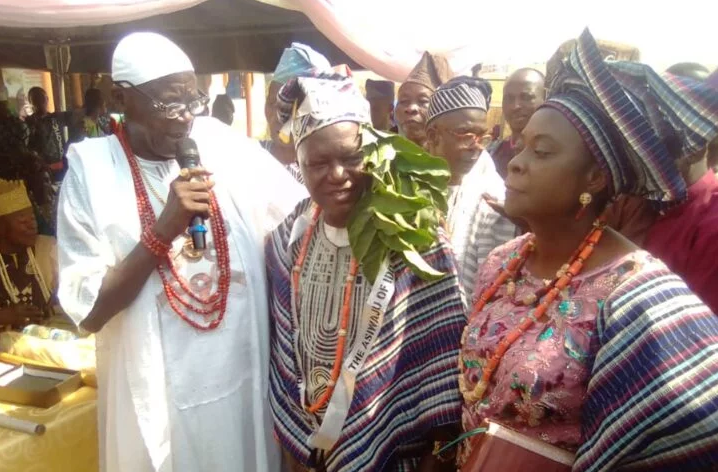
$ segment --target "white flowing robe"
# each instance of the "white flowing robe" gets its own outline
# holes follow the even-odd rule
[[[232,279],[226,317],[217,330],[201,333],[180,319],[168,305],[159,275],[155,270],[130,306],[112,318],[97,334],[97,364],[101,469],[106,472],[271,472],[279,470],[279,457],[272,434],[272,421],[268,403],[269,329],[263,245],[263,239],[307,193],[268,153],[212,118],[196,118],[191,135],[197,143],[203,165],[214,174],[216,194],[228,231]],[[66,312],[79,324],[92,309],[107,270],[122,261],[139,242],[141,230],[130,167],[118,140],[114,137],[86,139],[68,150],[69,171],[62,187],[58,219],[60,278],[59,297]],[[164,172],[152,184],[164,198],[180,167],[175,162],[151,163],[143,161],[143,170],[154,165]],[[162,205],[148,191],[157,215]]]
[[[478,270],[493,249],[515,238],[516,227],[511,221],[497,213],[481,196],[487,193],[502,203],[505,199],[505,186],[503,180],[496,170],[492,157],[484,150],[469,173],[463,179],[461,185],[449,189],[449,209],[447,221],[452,245],[456,258],[460,281],[465,292],[467,303],[471,304]]]

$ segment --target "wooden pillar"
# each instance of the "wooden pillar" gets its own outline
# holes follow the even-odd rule
[[[77,73],[70,74],[71,79],[72,101],[73,108],[81,108],[84,104],[84,96],[82,88],[82,81],[81,74]]]
[[[50,72],[41,72],[42,80],[42,88],[46,91],[48,98],[48,112],[51,113],[55,111],[54,92],[53,87],[52,76]]]
[[[244,86],[246,106],[246,116],[247,136],[251,138],[252,136],[252,89],[253,75],[250,71],[244,74]]]

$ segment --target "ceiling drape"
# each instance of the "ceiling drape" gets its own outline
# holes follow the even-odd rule
[[[456,73],[466,73],[476,63],[519,66],[544,63],[561,43],[577,36],[587,25],[596,38],[632,45],[640,49],[642,60],[659,68],[681,61],[700,62],[710,66],[718,65],[718,39],[713,22],[718,16],[718,0],[682,0],[678,2],[660,2],[616,0],[593,0],[589,2],[570,0],[515,0],[508,2],[476,0],[257,0],[263,3],[296,11],[272,10],[280,12],[308,18],[316,29],[358,64],[394,81],[402,81],[425,50],[447,55]],[[196,0],[0,0],[0,26],[35,28],[99,27],[121,23],[131,29],[136,19],[140,28],[147,21],[139,19],[180,11],[197,5],[211,18],[213,1]],[[226,30],[245,28],[243,12],[268,7],[253,0],[235,0],[221,4],[224,9],[235,8],[238,20],[224,26]],[[267,26],[256,23],[257,32],[281,29],[292,40],[299,39],[293,23],[277,24],[268,21],[272,16],[267,13]],[[217,29],[215,17],[212,23],[196,20],[186,29],[194,34],[206,30],[210,33]],[[250,52],[260,53],[256,45],[252,43]],[[248,47],[248,40],[238,47]],[[75,38],[69,35],[70,45]]]
[[[162,14],[170,13],[191,7],[206,0],[23,0],[0,0],[0,25],[12,27],[49,27],[53,28],[83,26],[93,26],[125,22]]]

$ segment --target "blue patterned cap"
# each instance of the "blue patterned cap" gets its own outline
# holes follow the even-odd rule
[[[291,44],[291,47],[284,50],[276,69],[272,80],[281,84],[284,84],[293,77],[299,76],[312,71],[327,71],[331,69],[330,63],[323,55],[306,45],[296,42]]]

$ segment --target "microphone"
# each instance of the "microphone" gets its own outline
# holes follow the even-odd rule
[[[176,151],[176,159],[181,168],[193,169],[200,166],[200,158],[196,143],[192,138],[184,138],[177,142]],[[192,238],[193,246],[195,250],[202,250],[206,249],[206,236],[207,230],[203,218],[199,215],[194,215],[189,223],[188,231]]]

